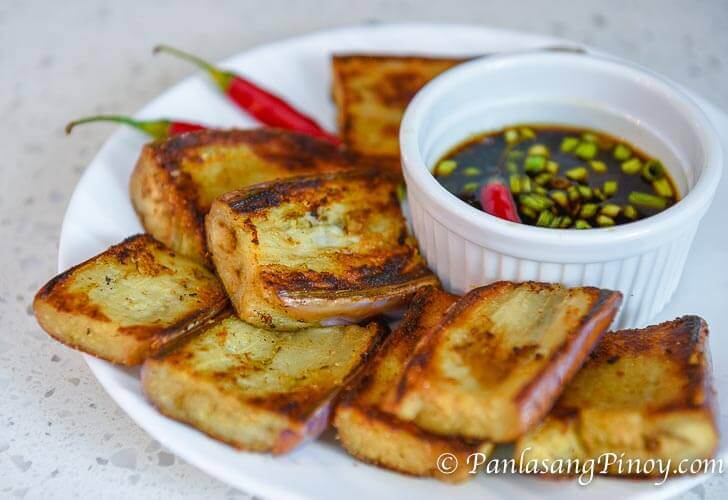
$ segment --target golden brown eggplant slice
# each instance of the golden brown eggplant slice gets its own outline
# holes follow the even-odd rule
[[[131,177],[130,188],[131,200],[145,230],[176,251],[210,265],[204,231],[204,219],[213,200],[224,193],[258,183],[276,179],[328,171],[351,167],[350,158],[328,142],[293,132],[274,129],[260,128],[247,130],[207,130],[183,134],[147,144],[144,148]]]
[[[557,399],[566,383],[578,370],[613,319],[621,302],[621,293],[589,287],[569,288],[555,284],[499,282],[470,291],[450,309],[444,321],[420,343],[397,387],[392,390],[384,407],[402,418],[440,435],[459,435],[474,439],[488,439],[497,442],[512,441],[538,423]]]
[[[307,440],[314,439],[327,427],[332,406],[339,391],[351,381],[386,331],[386,324],[375,322],[367,324],[307,329],[294,332],[282,332],[261,329],[243,322],[230,313],[218,322],[173,351],[145,362],[142,372],[142,385],[144,393],[163,414],[191,425],[214,438],[245,450],[278,454],[286,453]]]
[[[551,460],[562,459],[595,460],[612,461],[607,453],[622,459],[607,466],[610,475],[638,477],[665,475],[658,469],[626,468],[630,460],[644,465],[649,460],[659,460],[674,467],[670,474],[679,473],[678,466],[684,459],[689,466],[694,459],[710,458],[714,453],[718,442],[715,401],[712,383],[707,324],[698,316],[687,316],[643,329],[611,332],[605,335],[581,370],[569,384],[551,412],[540,425],[520,438],[515,447],[515,460]]]
[[[193,260],[177,254],[148,235],[137,235],[111,247],[101,254],[62,273],[51,280],[37,293],[33,305],[36,318],[45,331],[64,344],[112,362],[127,365],[139,364],[147,357],[174,343],[207,322],[228,304],[227,297],[220,281],[206,268]]]
[[[415,239],[408,234],[396,194],[397,178],[376,170],[357,170],[295,178],[262,184],[226,194],[214,202],[206,221],[208,241],[214,264],[240,319],[261,327],[287,330],[357,321],[400,307],[419,288],[437,283],[437,279],[427,267],[419,253]]]

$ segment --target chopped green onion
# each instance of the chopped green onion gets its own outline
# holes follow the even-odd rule
[[[470,194],[474,192],[479,189],[480,185],[480,183],[476,182],[470,182],[463,185],[462,192],[465,194]]]
[[[581,197],[579,191],[576,186],[572,186],[567,189],[567,193],[570,201],[574,202],[579,201]]]
[[[548,190],[543,187],[539,185],[536,185],[534,188],[534,192],[545,196],[548,195]]]
[[[571,217],[567,215],[568,216],[563,216],[563,217],[560,224],[560,228],[567,228],[571,226],[572,222],[573,222]]]
[[[565,137],[562,141],[560,147],[561,152],[567,153],[573,151],[580,142],[578,138],[574,137]]]
[[[600,213],[609,217],[613,218],[618,216],[622,208],[618,205],[610,203],[607,203],[602,206]]]
[[[509,160],[517,160],[525,156],[525,152],[521,150],[513,149],[508,152],[508,156],[507,154]]]
[[[659,196],[647,193],[634,191],[629,194],[628,199],[631,204],[642,206],[649,208],[660,210],[664,209],[667,204],[667,200]]]
[[[589,132],[585,132],[581,134],[581,139],[584,141],[593,143],[597,141],[597,136],[593,133]]]
[[[652,183],[653,188],[658,195],[668,198],[672,198],[674,194],[673,189],[669,182],[668,178],[664,177],[656,180]]]
[[[521,191],[521,179],[519,175],[511,175],[509,178],[509,187],[512,194],[519,194]]]
[[[544,210],[539,213],[538,218],[536,222],[536,225],[544,227],[549,227],[554,217],[552,213],[548,210]]]
[[[463,175],[467,177],[469,177],[476,176],[481,174],[481,170],[479,168],[470,166],[472,167],[466,167],[463,171]]]
[[[588,176],[588,172],[586,168],[582,166],[583,167],[576,167],[566,171],[565,174],[569,179],[576,181],[585,181]]]
[[[532,190],[532,182],[530,177],[525,175],[521,177],[521,188],[522,192],[527,193],[531,192]]]
[[[548,198],[544,196],[537,194],[521,194],[519,197],[519,202],[524,205],[532,209],[537,211],[541,211],[550,208],[554,203]]]
[[[517,130],[513,129],[507,129],[504,133],[504,137],[506,141],[509,144],[513,144],[519,141],[519,135]]]
[[[662,178],[665,173],[663,165],[657,160],[652,159],[645,162],[641,172],[644,179],[648,182],[652,182]]]
[[[540,144],[535,144],[528,149],[528,155],[536,156],[540,156],[549,157],[549,150],[546,145]]]
[[[585,200],[590,200],[593,196],[593,192],[591,188],[587,186],[581,185],[577,185],[577,189],[581,198]]]
[[[603,201],[607,198],[600,188],[594,188],[593,191],[595,197],[602,201]]]
[[[610,197],[617,193],[618,189],[618,181],[614,180],[609,180],[611,181],[605,181],[603,185],[603,191],[606,196]]]
[[[588,203],[583,205],[582,206],[579,215],[582,218],[587,219],[593,217],[597,212],[598,208],[597,204]]]
[[[610,217],[606,215],[600,215],[596,217],[596,223],[601,227],[608,227],[613,226],[615,225],[615,221]]]
[[[632,152],[630,148],[624,144],[619,143],[614,149],[613,154],[614,158],[620,161],[623,161],[628,159],[632,156]]]
[[[574,153],[576,156],[584,160],[592,160],[596,156],[597,152],[597,145],[593,142],[580,142],[578,146],[575,148]]]
[[[602,173],[606,173],[608,170],[607,164],[601,161],[594,160],[589,162],[590,165],[595,172]]]
[[[528,156],[525,161],[524,166],[525,172],[534,174],[542,171],[546,165],[547,159],[543,156]]]
[[[537,184],[542,186],[546,184],[552,179],[553,175],[547,172],[545,172],[538,174],[534,179],[534,180]]]
[[[546,169],[549,173],[554,174],[558,173],[560,167],[558,163],[554,161],[548,161],[546,165]]]
[[[506,169],[508,173],[517,173],[519,169],[517,163],[513,161],[508,161],[506,164]]]
[[[520,134],[523,138],[528,139],[534,139],[536,136],[535,132],[532,129],[525,127],[519,129]]]
[[[623,208],[623,213],[624,217],[628,218],[633,220],[637,218],[639,214],[638,213],[635,207],[631,205],[625,205]]]
[[[592,227],[588,222],[582,219],[577,219],[574,225],[575,229],[588,229]]]
[[[559,191],[552,191],[550,194],[551,199],[558,205],[564,208],[568,207],[569,201],[566,193],[563,191],[557,190]]]
[[[452,173],[457,167],[457,162],[453,160],[442,160],[437,166],[435,170],[435,175],[446,176]]]
[[[549,227],[553,228],[557,228],[560,227],[561,223],[563,218],[561,216],[557,216],[553,218],[553,219],[549,226]]]
[[[621,168],[623,172],[629,175],[633,175],[639,173],[642,169],[642,162],[639,158],[635,157],[626,161],[621,164]]]
[[[522,214],[527,216],[532,219],[536,218],[537,214],[537,212],[530,208],[522,204],[519,208]]]

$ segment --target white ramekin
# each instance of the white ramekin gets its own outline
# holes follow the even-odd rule
[[[446,288],[456,294],[498,280],[560,282],[570,286],[589,285],[622,291],[624,298],[621,314],[615,326],[642,326],[663,308],[677,287],[698,224],[711,202],[721,175],[723,158],[717,133],[697,105],[672,82],[646,69],[605,57],[570,53],[534,52],[489,57],[462,64],[434,79],[420,91],[407,108],[400,131],[402,161],[413,228],[423,254]],[[430,173],[438,159],[450,149],[472,135],[513,125],[541,123],[588,127],[616,136],[663,160],[678,185],[682,198],[676,205],[655,216],[617,227],[577,231],[541,228],[504,221],[469,206],[444,189]]]

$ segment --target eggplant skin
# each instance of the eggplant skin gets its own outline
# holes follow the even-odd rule
[[[419,343],[398,383],[390,391],[383,405],[384,409],[431,432],[445,436],[454,435],[497,442],[511,442],[535,426],[547,414],[567,383],[579,369],[612,321],[621,303],[621,293],[590,287],[568,288],[559,284],[497,282],[470,291],[449,310],[443,320]]]
[[[328,142],[298,133],[270,128],[260,128],[245,130],[206,130],[186,133],[144,145],[130,180],[130,195],[133,206],[146,232],[179,253],[190,257],[211,267],[204,229],[204,219],[213,200],[224,193],[258,183],[276,179],[343,169],[352,167],[352,158]]]
[[[314,326],[352,323],[404,306],[417,289],[438,283],[437,279],[427,267],[418,250],[416,241],[407,231],[396,193],[398,177],[376,169],[356,169],[346,171],[299,177],[262,184],[225,194],[215,201],[206,219],[208,243],[214,265],[240,318],[254,325],[270,329],[293,330]]]
[[[553,409],[540,425],[517,440],[514,452],[515,460],[597,459],[607,453],[613,453],[625,460],[660,460],[665,464],[670,460],[675,468],[683,460],[710,458],[715,453],[719,436],[716,420],[715,394],[712,383],[712,371],[708,342],[708,325],[701,317],[686,316],[642,329],[616,331],[605,334],[582,369],[566,388]],[[608,474],[638,478],[661,475],[660,470],[649,471],[627,470],[614,464],[609,466]]]
[[[436,58],[404,55],[394,56],[355,54],[337,54],[332,57],[333,95],[337,110],[337,117],[339,134],[347,149],[363,161],[390,168],[394,172],[399,172],[399,126],[406,107],[415,94],[428,82],[441,73],[466,60],[461,58]]]
[[[360,460],[413,476],[433,477],[446,482],[463,482],[476,476],[469,471],[473,468],[468,465],[468,457],[475,453],[489,455],[494,445],[486,441],[440,436],[431,433],[410,422],[403,421],[381,409],[380,404],[389,388],[397,382],[417,344],[439,321],[458,298],[434,287],[427,287],[418,291],[409,306],[401,323],[383,343],[372,360],[368,363],[355,383],[342,397],[335,410],[334,423],[342,446],[353,456]],[[454,454],[462,466],[447,475],[437,469],[438,457],[444,453]]]
[[[262,453],[283,454],[316,437],[328,427],[331,412],[339,393],[357,374],[389,329],[383,322],[375,321],[367,324],[307,329],[294,332],[279,332],[257,328],[240,320],[229,309],[218,321],[174,350],[147,360],[142,369],[142,389],[148,399],[164,415],[192,426],[213,438],[240,449]]]
[[[35,315],[40,325],[50,336],[71,347],[118,364],[127,365],[140,364],[148,357],[172,346],[212,320],[228,303],[224,288],[214,274],[197,262],[176,253],[147,234],[131,237],[88,260],[56,276],[39,290],[33,304]]]

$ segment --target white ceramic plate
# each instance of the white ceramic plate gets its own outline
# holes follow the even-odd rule
[[[87,356],[87,363],[107,392],[143,429],[174,452],[211,475],[249,493],[268,498],[404,498],[557,498],[561,499],[580,498],[586,491],[573,481],[545,481],[530,477],[509,475],[489,476],[482,474],[472,482],[455,487],[432,480],[410,478],[355,461],[336,444],[332,432],[289,455],[279,458],[237,451],[156,412],[140,392],[138,369],[123,369]],[[330,97],[329,54],[336,52],[388,52],[461,55],[530,48],[565,42],[551,38],[459,25],[370,25],[321,32],[256,48],[225,61],[224,66],[248,75],[312,115],[333,130],[335,112]],[[60,271],[96,254],[125,237],[142,230],[129,201],[127,190],[130,173],[146,138],[134,131],[122,128],[109,139],[87,169],[73,194],[62,228],[58,263]],[[655,321],[670,319],[681,314],[696,313],[706,318],[711,326],[716,387],[723,396],[722,406],[728,408],[728,281],[724,268],[728,256],[728,232],[724,231],[728,208],[724,203],[715,203],[705,218],[696,239],[677,294]],[[144,108],[138,117],[177,117],[225,127],[255,124],[222,97],[203,75],[197,74],[168,90]],[[654,498],[671,496],[696,484],[705,476],[671,480],[659,488],[650,483],[599,478],[585,488],[591,498],[607,499],[648,496]],[[728,117],[709,104],[699,101],[725,138],[728,134]],[[726,439],[721,441],[719,455],[727,456]],[[718,193],[726,193],[728,183],[724,178]],[[722,428],[728,429],[726,413],[721,414]]]

